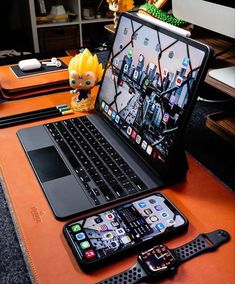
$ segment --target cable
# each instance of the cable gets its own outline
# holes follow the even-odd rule
[[[200,101],[212,103],[221,103],[225,102],[223,103],[227,102],[234,101],[235,99],[233,98],[221,100],[213,100],[205,99],[201,97],[199,97],[198,96],[197,101]]]
[[[216,57],[220,56],[229,51],[235,46],[235,44],[232,44],[231,46],[224,50],[218,52],[214,54],[214,58],[218,58]]]

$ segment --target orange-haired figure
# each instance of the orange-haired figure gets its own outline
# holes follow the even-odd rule
[[[91,89],[102,79],[103,71],[102,64],[98,60],[97,55],[92,55],[88,49],[85,49],[84,51],[74,56],[71,60],[68,67],[69,73],[69,80],[70,86],[74,89],[69,92],[77,95],[72,98],[72,106],[74,110],[88,110],[94,108],[93,101],[91,107],[89,104],[91,103],[86,99],[89,99],[91,94]]]
[[[168,0],[147,0],[146,2],[150,4],[152,4],[156,6],[157,8],[161,8],[165,5]]]
[[[134,1],[132,0],[107,0],[107,2],[109,5],[109,10],[113,11],[114,13],[114,26],[116,29],[117,23],[117,13],[119,13],[129,11],[134,8]]]

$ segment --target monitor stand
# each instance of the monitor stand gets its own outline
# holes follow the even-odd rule
[[[212,78],[225,84],[235,89],[235,66],[231,66],[231,67],[222,68],[218,69],[216,69],[209,71],[208,75]]]

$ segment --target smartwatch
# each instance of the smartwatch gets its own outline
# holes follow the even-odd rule
[[[204,253],[208,251],[213,251],[222,244],[226,242],[230,239],[230,235],[225,231],[220,229],[206,234],[201,234],[196,238],[190,242],[184,245],[174,249],[170,249],[166,246],[161,244],[156,246],[141,253],[139,255],[137,259],[137,263],[129,269],[125,271],[104,280],[96,284],[131,284],[138,283],[144,280],[151,280],[152,278],[159,277],[165,274],[176,271],[177,267],[184,262],[200,254]]]

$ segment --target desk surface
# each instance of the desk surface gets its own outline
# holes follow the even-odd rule
[[[57,221],[54,217],[31,167],[16,136],[16,131],[20,128],[39,124],[43,122],[35,122],[25,125],[17,126],[0,130],[0,165],[3,178],[5,191],[13,210],[20,237],[22,241],[33,277],[37,283],[62,283],[94,283],[130,267],[136,260],[136,255],[127,256],[125,261],[120,261],[109,265],[90,274],[86,274],[80,270],[62,235],[62,229],[64,222]],[[219,228],[223,228],[231,234],[232,238],[230,242],[223,245],[215,253],[208,253],[187,262],[179,268],[177,273],[172,277],[161,281],[161,283],[185,283],[198,284],[202,283],[225,284],[234,283],[235,277],[235,212],[234,207],[235,195],[231,192],[204,168],[188,155],[190,169],[185,182],[162,190],[177,206],[187,217],[189,221],[189,227],[188,232],[167,242],[170,248],[178,247],[196,237],[199,233],[212,231]],[[55,94],[2,103],[0,107],[1,116],[70,102],[70,96],[69,92]],[[43,123],[58,120],[62,118],[44,120]]]

